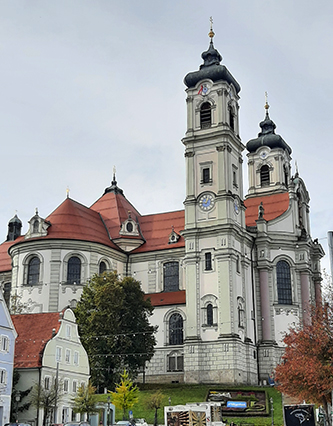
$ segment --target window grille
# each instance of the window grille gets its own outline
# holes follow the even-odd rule
[[[206,252],[208,253],[205,253],[205,270],[208,271],[212,270],[212,257],[210,252]]]
[[[164,271],[164,290],[165,292],[178,291],[179,289],[179,263],[177,262],[168,262],[163,265]]]
[[[209,102],[206,102],[202,104],[200,111],[200,124],[202,129],[209,128],[211,125],[211,106]]]
[[[168,356],[168,370],[169,372],[182,371],[184,370],[184,365],[183,354],[181,354],[173,353]]]
[[[29,262],[28,267],[28,277],[27,284],[30,285],[34,285],[38,284],[39,280],[40,268],[40,261],[38,257],[37,256],[33,256]]]
[[[81,274],[81,261],[78,257],[74,256],[68,260],[67,279],[67,283],[70,284],[80,284]]]
[[[292,304],[292,296],[291,281],[290,266],[286,261],[282,260],[277,263],[276,268],[277,280],[278,304],[284,304],[288,305]]]
[[[268,186],[270,183],[270,174],[268,165],[263,165],[261,168],[260,172],[261,186]]]
[[[173,313],[175,314],[172,314],[169,320],[169,344],[172,345],[179,345],[183,344],[183,319],[181,315],[177,313]]]

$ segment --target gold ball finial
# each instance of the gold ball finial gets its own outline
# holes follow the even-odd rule
[[[215,34],[212,27],[213,27],[213,19],[211,15],[210,20],[210,32],[208,34],[211,39],[212,42],[212,40],[215,35]]]

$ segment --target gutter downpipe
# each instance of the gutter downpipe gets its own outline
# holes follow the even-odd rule
[[[254,337],[256,349],[257,372],[258,382],[258,386],[260,383],[260,378],[259,357],[259,351],[257,339],[256,319],[255,298],[255,294],[254,273],[254,267],[253,252],[255,245],[255,238],[253,237],[252,236],[253,240],[251,250],[251,275],[252,295],[253,315],[253,319],[252,317],[254,328]]]

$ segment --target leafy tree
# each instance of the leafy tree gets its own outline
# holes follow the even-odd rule
[[[119,378],[119,373],[125,368],[130,372],[132,377],[136,377],[153,355],[156,342],[154,333],[157,329],[149,324],[149,318],[152,314],[153,308],[149,300],[145,300],[144,295],[139,282],[130,277],[120,280],[116,272],[95,275],[84,289],[80,300],[75,311],[78,325],[83,344],[88,354],[90,363],[92,380],[97,389],[105,387],[112,389]]]
[[[158,408],[159,410],[162,406],[162,403],[164,396],[162,392],[158,390],[154,393],[150,395],[146,402],[147,408],[150,409],[154,409],[155,411],[154,422],[154,426],[157,426],[158,424]]]
[[[45,389],[44,385],[35,384],[32,389],[31,394],[31,404],[38,409],[43,409],[43,426],[45,426],[52,421],[53,423],[53,419],[51,419],[51,415],[55,407],[61,400],[63,393],[62,383],[59,380],[58,383],[50,387],[50,389]]]
[[[120,383],[116,385],[116,392],[110,392],[112,396],[112,401],[115,406],[123,411],[123,420],[126,420],[126,413],[138,402],[138,398],[139,390],[137,386],[130,380],[128,372],[125,369],[122,375],[121,373],[121,379]]]
[[[23,399],[28,396],[32,389],[32,387],[29,388],[23,391],[22,390],[18,391],[17,389],[17,385],[19,381],[20,377],[20,375],[17,369],[13,369],[13,379],[12,388],[11,399],[12,403],[11,404],[10,421],[12,422],[16,422],[17,418],[16,417],[16,411],[20,412],[20,413],[26,410],[28,410],[31,404],[30,402],[23,402]],[[17,392],[19,392],[20,398],[20,404],[21,405],[17,406],[16,398]]]
[[[78,388],[77,395],[72,398],[72,406],[74,413],[87,414],[88,422],[91,414],[97,413],[97,408],[98,398],[96,394],[96,388],[92,385],[90,381],[87,386],[82,385]]]
[[[284,339],[286,347],[281,363],[276,367],[275,378],[278,383],[279,390],[295,398],[300,402],[304,401],[323,405],[329,422],[327,402],[330,402],[333,385],[333,323],[332,310],[328,303],[324,305],[312,308],[311,320],[311,324],[303,327],[291,329]]]

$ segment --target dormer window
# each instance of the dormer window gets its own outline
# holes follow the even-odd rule
[[[38,233],[39,229],[39,221],[36,219],[33,223],[33,233]]]
[[[131,218],[131,213],[129,210],[128,215],[128,219],[123,222],[119,233],[120,235],[139,236],[138,225],[136,221]]]
[[[51,223],[40,217],[38,213],[38,210],[36,208],[36,212],[34,216],[30,219],[29,224],[29,229],[25,236],[25,239],[33,238],[38,237],[42,237],[47,236],[48,233],[47,230]]]
[[[128,222],[126,225],[126,231],[130,233],[134,232],[133,231],[133,224],[132,222]]]
[[[212,120],[211,117],[211,106],[209,102],[206,102],[202,104],[200,110],[200,125],[202,129],[205,129],[211,127]]]

